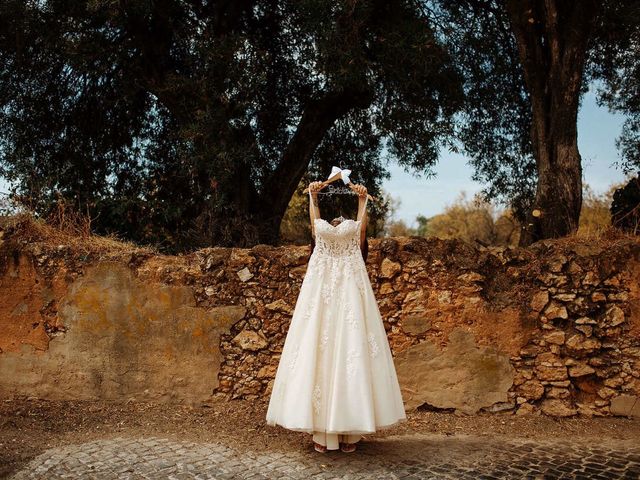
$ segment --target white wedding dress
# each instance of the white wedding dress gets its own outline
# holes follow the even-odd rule
[[[329,450],[338,449],[340,441],[355,443],[362,435],[407,419],[391,352],[383,323],[360,249],[360,220],[347,219],[335,226],[320,218],[314,218],[315,244],[299,293],[276,373],[266,416],[267,424],[310,433],[316,442],[327,446]]]

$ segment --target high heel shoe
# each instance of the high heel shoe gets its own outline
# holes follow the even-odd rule
[[[319,452],[320,453],[326,453],[327,449],[327,447],[323,445],[313,442],[315,451]]]
[[[350,443],[340,442],[340,450],[343,452],[350,453],[355,451],[356,449],[356,444],[354,443]]]

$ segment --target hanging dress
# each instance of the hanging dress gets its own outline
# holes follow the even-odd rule
[[[294,310],[277,369],[266,415],[267,424],[310,433],[315,441],[331,450],[339,448],[338,442],[355,443],[361,436],[392,425],[406,419],[403,401],[386,333],[360,248],[360,234],[361,220],[347,219],[335,226],[323,219],[313,217],[316,244],[310,258]]]

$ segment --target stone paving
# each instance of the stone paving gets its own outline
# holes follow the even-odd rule
[[[506,441],[495,437],[460,435],[453,436],[416,434],[412,435],[363,440],[354,454],[333,451],[323,454],[313,451],[310,441],[303,444],[299,450],[263,452],[237,451],[222,444],[181,442],[160,438],[124,438],[104,439],[78,445],[69,445],[48,450],[33,460],[14,476],[13,480],[78,478],[85,479],[253,479],[474,479],[586,479],[593,480],[616,479],[640,479],[640,446],[627,442],[585,443],[510,439]]]

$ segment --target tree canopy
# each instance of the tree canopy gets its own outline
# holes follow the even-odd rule
[[[528,238],[560,234],[577,226],[581,202],[581,161],[576,142],[576,120],[580,99],[590,83],[598,82],[600,102],[628,116],[619,143],[625,169],[640,167],[640,98],[639,77],[640,11],[637,0],[548,2],[496,0],[297,0],[167,0],[113,2],[109,0],[8,0],[0,3],[0,174],[15,184],[15,195],[43,217],[63,204],[91,215],[95,233],[112,233],[173,252],[209,245],[276,243],[288,206],[298,205],[301,182],[324,178],[334,164],[353,169],[352,180],[365,184],[377,197],[391,161],[413,172],[431,175],[443,147],[469,155],[475,179],[486,184],[485,198],[507,205],[518,223],[533,226],[533,207],[543,211],[542,222]],[[374,210],[375,217],[389,208],[388,200]],[[350,203],[338,200],[336,210]]]
[[[639,138],[638,68],[640,31],[640,3],[636,0],[588,1],[425,0],[424,5],[457,64],[464,73],[465,100],[457,124],[461,150],[470,157],[475,170],[475,179],[487,184],[484,191],[486,198],[508,205],[527,232],[520,239],[525,244],[540,238],[559,236],[577,230],[581,204],[581,159],[577,144],[577,114],[582,96],[592,84],[600,85],[599,96],[601,103],[629,115],[619,145],[624,167],[628,170],[638,166]]]
[[[509,206],[518,220],[523,223],[534,196],[537,174],[530,135],[531,123],[531,106],[518,56],[516,41],[511,31],[506,10],[501,0],[425,0],[424,7],[437,29],[438,34],[453,57],[456,64],[463,74],[464,103],[456,115],[456,130],[457,150],[469,157],[474,172],[473,179],[485,185],[483,192],[487,199]]]
[[[592,79],[598,82],[600,103],[626,116],[622,131],[617,143],[621,159],[621,167],[626,174],[640,170],[640,3],[636,0],[604,2],[602,15],[597,23],[590,50],[589,74]]]
[[[157,0],[153,2],[67,1],[62,0],[24,1],[9,0],[0,6],[0,173],[17,184],[17,193],[43,216],[60,200],[92,214],[97,232],[115,232],[139,242],[157,243],[172,251],[212,244],[241,245],[276,241],[281,219],[303,175],[324,176],[332,164],[340,163],[354,169],[353,180],[363,182],[375,195],[390,159],[418,172],[429,171],[453,133],[452,116],[461,103],[460,75],[419,7],[410,1],[228,1]]]

